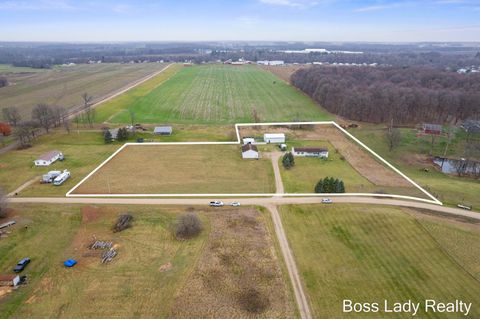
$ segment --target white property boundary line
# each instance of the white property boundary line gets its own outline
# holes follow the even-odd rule
[[[338,196],[378,197],[387,198],[394,198],[412,200],[435,204],[439,205],[443,205],[443,203],[379,155],[335,122],[333,121],[322,121],[318,122],[283,122],[261,123],[239,123],[235,124],[235,128],[237,141],[227,142],[158,142],[136,143],[126,143],[117,150],[71,189],[66,193],[66,197],[162,197],[270,197],[274,196],[289,197],[302,197],[329,196],[333,197]],[[288,125],[332,125],[369,152],[376,158],[393,170],[431,199],[426,199],[410,196],[387,194],[361,193],[336,193],[332,194],[324,193],[254,193],[250,194],[246,193],[240,194],[72,194],[78,187],[105,165],[114,157],[125,148],[131,145],[139,146],[160,145],[236,145],[241,144],[241,140],[239,127],[248,126],[285,126]]]

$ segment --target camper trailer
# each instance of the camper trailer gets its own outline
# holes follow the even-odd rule
[[[43,175],[42,178],[41,183],[52,183],[56,177],[57,177],[63,173],[60,171],[49,171],[48,173]]]
[[[57,186],[62,185],[69,177],[70,179],[70,172],[68,170],[64,170],[62,173],[53,180],[53,185]]]

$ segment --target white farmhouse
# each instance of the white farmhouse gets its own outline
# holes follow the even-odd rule
[[[268,133],[264,134],[264,142],[268,144],[269,143],[285,143],[285,134],[283,133]]]
[[[296,147],[292,148],[292,153],[294,156],[305,157],[311,157],[328,158],[329,154],[328,149],[324,148],[294,148]]]
[[[256,146],[251,144],[246,144],[242,146],[242,158],[245,159],[257,159],[259,158],[259,154],[258,150]]]
[[[34,161],[36,167],[37,166],[48,166],[58,160],[63,160],[64,157],[62,152],[55,150],[44,154]]]

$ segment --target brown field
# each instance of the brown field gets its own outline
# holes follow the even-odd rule
[[[137,64],[106,64],[80,65],[69,67],[55,67],[49,70],[38,70],[19,68],[9,68],[3,71],[0,68],[0,74],[6,76],[12,84],[0,90],[1,107],[10,106],[15,106],[19,108],[24,119],[29,119],[31,115],[31,110],[36,104],[43,103],[62,106],[68,109],[82,104],[81,94],[87,92],[94,97],[94,103],[110,94],[165,67],[166,64],[155,63]],[[17,73],[17,69],[22,70]]]
[[[177,295],[170,312],[170,318],[191,318],[193,309],[197,318],[250,318],[259,316],[263,318],[291,318],[295,316],[295,308],[291,294],[283,280],[279,257],[273,248],[273,239],[265,225],[264,217],[253,209],[243,209],[242,211],[232,210],[228,212],[214,213],[209,214],[212,228],[206,247],[194,270],[181,290]],[[259,295],[258,299],[264,300],[266,309],[255,315],[246,311],[242,306],[242,299],[245,293],[252,289],[258,291]]]
[[[195,194],[212,193],[271,193],[275,192],[273,169],[269,159],[251,160],[242,160],[240,146],[236,145],[144,145],[127,147],[119,153],[109,162],[75,190],[74,194],[179,194],[190,193]]]
[[[287,137],[287,146],[290,141],[329,141],[335,148],[347,161],[355,170],[372,183],[379,186],[396,187],[411,187],[411,184],[402,177],[376,160],[357,144],[346,137],[343,133],[333,126],[323,125],[316,125],[312,128],[298,129],[291,129],[283,127],[265,127],[249,128],[247,127],[241,128],[241,136],[263,136],[264,132],[279,133],[285,133]]]
[[[261,68],[266,70],[272,73],[283,80],[288,83],[290,83],[290,78],[293,73],[300,69],[310,67],[310,65],[286,65],[284,66],[261,66]]]

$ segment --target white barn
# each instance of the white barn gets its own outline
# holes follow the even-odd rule
[[[34,161],[36,167],[37,166],[48,166],[58,160],[63,160],[64,157],[62,152],[55,150],[44,154]]]
[[[264,135],[264,142],[267,143],[285,143],[285,134],[283,133],[267,133],[265,134]]]
[[[242,158],[245,159],[257,159],[259,158],[259,154],[258,150],[256,146],[251,144],[246,144],[242,146]]]
[[[329,154],[328,149],[324,148],[310,148],[304,147],[306,148],[292,148],[292,153],[294,156],[305,157],[311,157],[328,158]]]

